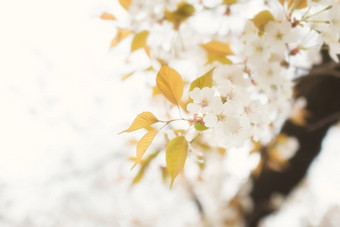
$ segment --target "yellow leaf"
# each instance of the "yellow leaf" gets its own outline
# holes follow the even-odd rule
[[[153,66],[149,66],[146,70],[145,68],[145,71],[153,71],[154,70]]]
[[[115,46],[121,41],[126,38],[129,34],[131,34],[132,31],[127,29],[117,28],[117,33],[115,37],[112,41],[111,44],[111,48]]]
[[[263,168],[263,164],[264,164],[263,160],[261,159],[258,164],[255,168],[256,169],[253,169],[252,173],[255,178],[258,178],[262,172]]]
[[[298,9],[302,9],[307,7],[307,0],[288,0],[288,8],[291,8],[293,10]]]
[[[227,151],[225,148],[219,147],[217,149],[218,153],[222,156],[226,156],[225,155]]]
[[[136,158],[134,157],[128,157],[128,160],[131,161],[135,162],[136,160]]]
[[[135,73],[133,72],[130,73],[125,75],[124,75],[121,80],[124,81],[130,77]]]
[[[204,87],[212,87],[213,83],[212,75],[213,75],[214,68],[213,68],[206,73],[192,82],[190,86],[189,92],[193,90],[193,89],[197,87],[201,89]]]
[[[229,43],[225,43],[218,41],[211,41],[207,43],[201,45],[206,51],[207,53],[212,55],[214,56],[223,57],[227,55],[232,55],[233,53],[231,49],[230,48]]]
[[[145,159],[141,162],[141,167],[138,173],[135,177],[132,182],[132,186],[133,185],[137,183],[143,178],[144,174],[148,167],[150,163],[160,152],[161,151],[157,151],[151,154]]]
[[[167,64],[166,60],[160,58],[156,58],[156,60],[157,60],[159,64],[164,65],[168,65],[168,62]]]
[[[207,59],[207,64],[211,64],[216,61],[221,63],[224,64],[232,64],[232,61],[226,57],[222,57],[216,56],[210,54],[209,53],[207,57],[208,61]]]
[[[166,150],[166,162],[167,168],[171,177],[171,183],[170,188],[172,187],[174,180],[177,176],[183,169],[185,164],[186,159],[188,150],[188,144],[184,136],[180,136],[176,137],[168,143]]]
[[[238,1],[236,0],[223,0],[223,4],[227,5],[231,5],[236,3]]]
[[[141,180],[144,176],[145,170],[144,168],[141,168],[138,173],[133,179],[132,181],[132,185],[136,184],[141,181]]]
[[[164,13],[165,19],[174,24],[175,28],[178,29],[179,25],[189,17],[193,15],[195,11],[195,8],[190,4],[186,2],[180,2],[177,6],[177,10],[171,12],[166,9]]]
[[[190,100],[185,100],[187,101],[182,101],[179,105],[183,110],[184,111],[187,113],[188,113],[187,108],[187,106],[190,102]]]
[[[159,71],[157,75],[156,82],[156,84],[161,93],[171,102],[176,105],[179,105],[180,103],[183,92],[184,83],[182,78],[178,72],[170,67],[165,65],[163,65]]]
[[[259,30],[262,34],[264,31],[264,29],[266,25],[269,21],[274,21],[274,17],[269,10],[265,10],[260,12],[252,19],[251,20]]]
[[[157,95],[161,94],[161,93],[157,86],[154,86],[153,88],[152,95],[153,97]]]
[[[132,168],[131,167],[131,171],[139,162],[148,148],[152,142],[158,131],[154,129],[148,132],[138,141],[136,149],[136,160]]]
[[[131,52],[132,52],[141,48],[144,48],[146,44],[147,36],[148,38],[149,32],[147,31],[142,31],[138,33],[134,36],[134,37],[131,44]]]
[[[154,130],[154,126],[153,128],[150,124],[148,127],[147,125],[144,129],[148,131]]]
[[[125,130],[119,133],[120,134],[124,132],[131,132],[139,129],[144,128],[153,124],[160,121],[150,112],[142,112],[142,113],[138,115],[128,129]]]
[[[161,166],[160,168],[162,173],[162,178],[163,182],[167,182],[166,181],[169,175],[168,171],[166,167]]]
[[[279,134],[278,134],[273,143],[273,146],[276,146],[277,144],[281,144],[286,142],[288,139],[288,135],[281,133]]]
[[[151,58],[150,51],[150,47],[147,45],[145,45],[144,48],[145,52],[149,58]]]
[[[134,139],[131,139],[127,141],[126,144],[131,146],[135,146],[137,144],[138,140]]]
[[[131,0],[119,0],[119,2],[123,8],[126,8],[124,9],[128,10],[131,4]]]
[[[114,15],[109,13],[104,12],[104,14],[103,12],[101,16],[100,17],[101,19],[106,20],[115,20],[116,19]]]
[[[253,154],[259,152],[261,150],[262,146],[260,142],[261,141],[256,141],[252,139],[253,148],[250,150],[249,154]]]

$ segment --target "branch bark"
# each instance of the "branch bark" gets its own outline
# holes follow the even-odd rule
[[[299,79],[295,87],[297,92],[297,98],[302,97],[306,98],[307,102],[307,110],[309,114],[307,121],[307,125],[303,126],[299,126],[288,120],[285,123],[281,131],[283,133],[297,138],[300,146],[295,156],[291,159],[287,168],[281,172],[277,172],[268,168],[264,169],[258,177],[253,179],[254,184],[253,189],[250,195],[254,203],[254,207],[253,212],[246,216],[246,225],[249,227],[254,227],[258,226],[260,220],[274,211],[270,204],[270,199],[274,192],[285,196],[289,194],[304,177],[310,165],[314,159],[320,152],[322,141],[328,130],[331,126],[339,120],[340,114],[340,64],[331,63],[328,59],[324,59],[322,64],[311,69],[310,76],[308,75]]]

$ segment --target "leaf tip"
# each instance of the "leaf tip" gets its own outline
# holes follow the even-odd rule
[[[135,162],[133,166],[131,167],[130,171],[132,171],[134,169],[138,162]]]
[[[171,191],[175,178],[171,178],[170,188],[169,188]]]

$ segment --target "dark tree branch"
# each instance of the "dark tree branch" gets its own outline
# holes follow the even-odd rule
[[[304,177],[311,163],[320,151],[322,140],[330,127],[339,120],[340,114],[340,64],[335,64],[324,60],[324,63],[319,66],[313,68],[310,73],[313,76],[306,76],[299,79],[296,85],[297,98],[302,97],[306,98],[307,102],[307,108],[308,114],[307,125],[303,126],[299,126],[290,121],[286,121],[281,131],[283,133],[297,138],[300,146],[295,156],[291,159],[287,168],[280,172],[265,168],[259,176],[253,179],[254,183],[253,189],[250,195],[254,203],[254,210],[246,218],[247,226],[252,227],[256,227],[261,219],[274,211],[270,204],[270,199],[274,192],[284,195],[288,195]]]

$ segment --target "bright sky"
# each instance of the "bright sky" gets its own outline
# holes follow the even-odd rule
[[[66,144],[80,145],[85,138],[79,135],[82,129],[92,129],[93,136],[101,137],[111,129],[114,134],[113,125],[124,121],[131,116],[127,101],[120,97],[129,97],[129,84],[118,83],[123,58],[109,53],[109,44],[114,34],[114,30],[110,24],[97,19],[102,11],[112,8],[109,1],[97,1],[93,0],[83,1],[48,1],[44,0],[22,1],[15,1],[0,2],[0,24],[1,28],[0,57],[1,64],[0,71],[0,101],[2,108],[0,115],[1,135],[0,152],[0,175],[4,178],[21,177],[28,174],[41,160],[45,153],[59,148]]]

